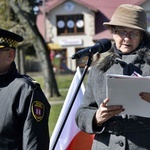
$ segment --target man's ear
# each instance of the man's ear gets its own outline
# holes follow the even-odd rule
[[[8,61],[13,62],[15,58],[15,53],[16,53],[14,49],[10,49],[8,55]]]

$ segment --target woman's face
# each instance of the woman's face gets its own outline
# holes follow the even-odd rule
[[[142,39],[142,32],[139,30],[134,29],[130,28],[122,27],[117,27],[117,26],[112,29],[113,38],[116,44],[117,49],[123,52],[124,53],[129,53],[135,50],[139,45]]]

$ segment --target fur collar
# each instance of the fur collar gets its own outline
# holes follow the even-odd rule
[[[121,56],[117,53],[115,52],[114,48],[110,50],[108,55],[102,60],[98,60],[96,64],[96,65],[101,71],[106,72],[115,62],[116,64],[116,58],[119,58],[120,60]],[[133,53],[131,54],[135,54],[137,56],[133,63],[135,62],[142,63],[148,63],[146,64],[150,65],[150,48],[146,47],[142,48],[140,48]]]

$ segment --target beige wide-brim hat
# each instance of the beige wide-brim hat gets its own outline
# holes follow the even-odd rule
[[[148,31],[147,30],[147,21],[146,14],[143,8],[139,6],[135,5],[127,4],[123,4],[119,6],[115,11],[111,18],[110,22],[105,22],[102,24],[108,28],[111,26],[119,26],[126,27],[130,28],[137,29],[144,31],[149,38],[150,36],[150,35]]]

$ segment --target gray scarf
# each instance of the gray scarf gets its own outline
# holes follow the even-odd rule
[[[133,64],[130,63],[129,65],[128,63],[121,60],[122,55],[123,55],[120,51],[115,48],[115,44],[114,47],[114,48],[109,51],[109,55],[105,57],[102,61],[98,62],[97,63],[98,68],[102,71],[105,72],[115,63],[119,63],[120,64],[123,69],[124,67],[124,72],[123,74],[127,75],[131,75],[131,72],[133,72],[133,70],[140,74],[142,74],[141,70],[137,67],[134,64],[140,63],[141,64],[148,63],[146,64],[150,65],[150,49],[148,47],[144,47],[143,49],[143,45],[141,48],[141,46],[131,53],[126,55],[128,55],[132,54],[136,55],[136,59],[134,61],[133,59]]]

